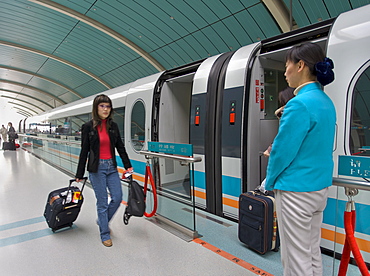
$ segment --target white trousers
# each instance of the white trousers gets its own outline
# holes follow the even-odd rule
[[[275,190],[276,207],[278,222],[278,226],[281,244],[281,258],[284,269],[284,276],[322,276],[322,263],[320,247],[321,233],[321,227],[323,215],[323,211],[326,206],[328,194],[328,187],[320,191],[310,192],[292,192],[279,190]]]

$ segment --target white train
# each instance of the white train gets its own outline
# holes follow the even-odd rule
[[[138,151],[147,149],[147,141],[154,141],[187,144],[193,144],[194,155],[203,158],[194,168],[194,193],[197,206],[215,215],[236,219],[238,214],[238,198],[241,193],[255,188],[265,176],[267,161],[261,154],[273,140],[277,132],[278,122],[273,113],[278,106],[278,92],[287,86],[284,76],[286,51],[293,45],[308,41],[318,43],[335,63],[335,81],[324,89],[334,102],[337,112],[337,128],[334,152],[335,168],[333,176],[338,178],[338,160],[341,155],[369,156],[370,136],[370,4],[361,8],[342,14],[335,19],[320,23],[243,47],[235,51],[222,54],[140,79],[132,83],[103,92],[111,97],[116,112],[115,119],[120,125],[126,148],[137,174],[143,176],[146,159]],[[27,120],[27,128],[32,130],[45,128],[55,134],[78,135],[81,124],[89,119],[93,96],[68,104]],[[322,244],[324,248],[341,252],[343,243],[343,218],[344,205],[347,200],[343,188],[332,186],[324,218]],[[185,199],[190,195],[188,167],[180,166],[177,162],[160,160],[156,165],[155,173],[161,193],[176,194]],[[355,197],[358,212],[356,234],[359,245],[366,262],[370,262],[370,198],[367,191],[362,191]],[[78,148],[72,154],[78,156]],[[63,130],[56,129],[60,124]]]

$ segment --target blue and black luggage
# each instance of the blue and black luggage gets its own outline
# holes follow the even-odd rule
[[[84,199],[82,193],[86,183],[88,177],[84,177],[83,183],[80,191],[78,187],[71,185],[76,179],[71,179],[68,187],[61,188],[53,191],[49,193],[45,207],[44,216],[48,225],[52,230],[54,232],[59,229],[67,227],[72,227],[73,223],[77,218],[78,216]]]
[[[275,203],[275,198],[271,195],[266,195],[257,190],[241,194],[239,198],[239,215],[238,234],[239,240],[247,245],[251,249],[261,254],[264,254],[269,251],[278,251],[280,244],[278,233]]]

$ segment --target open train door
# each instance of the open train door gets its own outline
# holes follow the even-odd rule
[[[194,163],[194,190],[195,202],[197,206],[219,216],[237,217],[238,211],[238,197],[243,190],[243,164],[242,160],[247,140],[244,136],[243,128],[248,125],[248,118],[249,88],[246,84],[246,80],[253,64],[259,43],[244,47],[235,52],[230,52],[212,57],[200,62],[196,62],[164,73],[160,78],[155,89],[153,104],[152,129],[152,141],[186,144],[193,144],[194,157],[202,157],[202,162]],[[159,161],[156,175],[160,177],[161,191],[188,199],[190,195],[189,169],[181,166],[178,162],[163,159]],[[256,155],[258,161],[258,148]],[[250,75],[247,82],[251,81]]]
[[[150,141],[151,123],[151,111],[154,87],[160,75],[160,73],[137,80],[133,83],[127,93],[125,108],[125,120],[124,118],[125,138],[124,136],[126,150],[130,159],[135,172],[135,177],[140,181],[144,181],[145,167],[146,161],[145,156],[138,153],[142,150],[147,149],[147,141]]]

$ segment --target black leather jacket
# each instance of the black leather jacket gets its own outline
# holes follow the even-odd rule
[[[88,158],[87,170],[90,172],[97,172],[99,164],[100,142],[98,132],[96,128],[93,128],[93,124],[92,120],[82,125],[82,130],[81,150],[77,169],[76,178],[80,179],[84,176],[86,163]],[[110,129],[108,134],[110,139],[111,151],[112,158],[115,166],[117,166],[115,155],[115,148],[116,148],[121,158],[126,169],[130,168],[132,166],[120,136],[118,125],[112,121]]]

